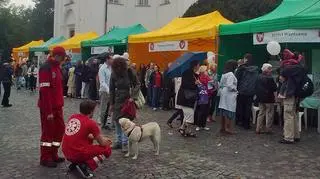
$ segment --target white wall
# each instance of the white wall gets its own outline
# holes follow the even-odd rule
[[[121,5],[113,4],[108,3],[107,30],[115,26],[125,27],[140,23],[145,26],[149,30],[153,30],[161,27],[169,22],[176,17],[181,17],[191,4],[197,1],[195,0],[170,0],[170,4],[164,5],[160,5],[163,0],[149,0],[149,7],[140,7],[136,6],[137,0],[119,0]],[[55,0],[54,34],[54,36],[62,36],[69,37],[69,29],[74,28],[77,34],[90,31],[95,31],[100,35],[104,34],[105,29],[105,14],[106,0],[73,0],[72,4],[66,5],[67,2],[72,2],[72,0]]]

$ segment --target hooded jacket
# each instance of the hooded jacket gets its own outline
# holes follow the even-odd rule
[[[238,81],[238,84],[237,89],[240,95],[246,95],[251,96],[255,95],[256,84],[258,77],[258,75],[259,71],[257,66],[251,66],[248,64],[242,64],[237,70],[235,74],[236,77]]]

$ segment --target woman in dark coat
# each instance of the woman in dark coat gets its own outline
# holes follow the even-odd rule
[[[266,132],[266,133],[270,133],[273,122],[274,111],[275,95],[276,97],[277,86],[272,76],[272,65],[267,63],[264,63],[261,69],[263,73],[259,75],[259,77],[257,82],[256,91],[257,100],[259,103],[259,113],[257,121],[256,132],[258,134]],[[265,131],[262,131],[263,125],[264,120],[265,122]]]
[[[144,96],[145,98],[147,94],[146,84],[145,83],[146,70],[147,70],[145,65],[143,64],[141,64],[140,67],[138,74],[139,80],[141,84],[141,91]]]
[[[182,125],[179,130],[179,131],[181,135],[186,136],[194,137],[196,136],[191,130],[191,129],[190,125],[194,123],[194,109],[197,97],[197,85],[200,84],[199,80],[199,76],[197,73],[199,69],[199,61],[192,61],[191,64],[190,69],[184,72],[182,76],[182,81],[178,94],[177,104],[181,106],[181,107],[184,112],[184,120]]]
[[[97,80],[96,80],[99,70],[99,65],[97,60],[95,59],[91,65],[90,63],[89,70],[90,68],[89,72],[88,77],[89,75],[89,99],[93,100],[95,100],[93,101],[98,100],[97,87]]]
[[[127,99],[131,100],[138,95],[140,88],[139,82],[134,74],[127,64],[127,60],[121,57],[119,57],[114,59],[112,66],[112,72],[110,82],[110,107],[113,112],[112,118],[115,123],[116,135],[117,140],[114,144],[113,149],[125,149],[124,146],[127,145],[127,138],[123,132],[119,123],[119,119],[126,116],[120,111],[123,105]]]

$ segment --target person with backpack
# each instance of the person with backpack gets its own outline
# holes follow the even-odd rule
[[[236,124],[240,125],[240,122],[244,129],[250,129],[250,120],[252,112],[251,109],[252,111],[253,96],[255,95],[255,89],[259,71],[257,66],[253,66],[253,61],[252,56],[251,54],[247,54],[244,56],[244,60],[242,65],[240,65],[236,71],[235,75],[238,81],[237,85],[237,89],[239,93],[238,98],[237,96]]]
[[[283,53],[283,60],[281,61],[280,74],[280,79],[283,83],[280,90],[279,98],[283,98],[284,114],[284,138],[278,142],[285,144],[292,144],[300,141],[300,133],[298,129],[298,118],[297,120],[298,112],[298,105],[300,100],[313,94],[313,85],[312,81],[308,78],[307,73],[305,69],[301,63],[300,65],[299,59],[289,49],[285,49]]]

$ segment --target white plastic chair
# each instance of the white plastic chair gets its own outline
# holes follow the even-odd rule
[[[253,119],[252,120],[254,125],[256,123],[257,117],[257,112],[259,111],[259,107],[257,107],[253,105],[252,108],[252,117]]]
[[[306,113],[302,112],[300,112],[298,113],[299,127],[299,132],[303,131],[302,130],[302,116]],[[304,118],[305,129],[307,129],[307,118],[305,115]]]

